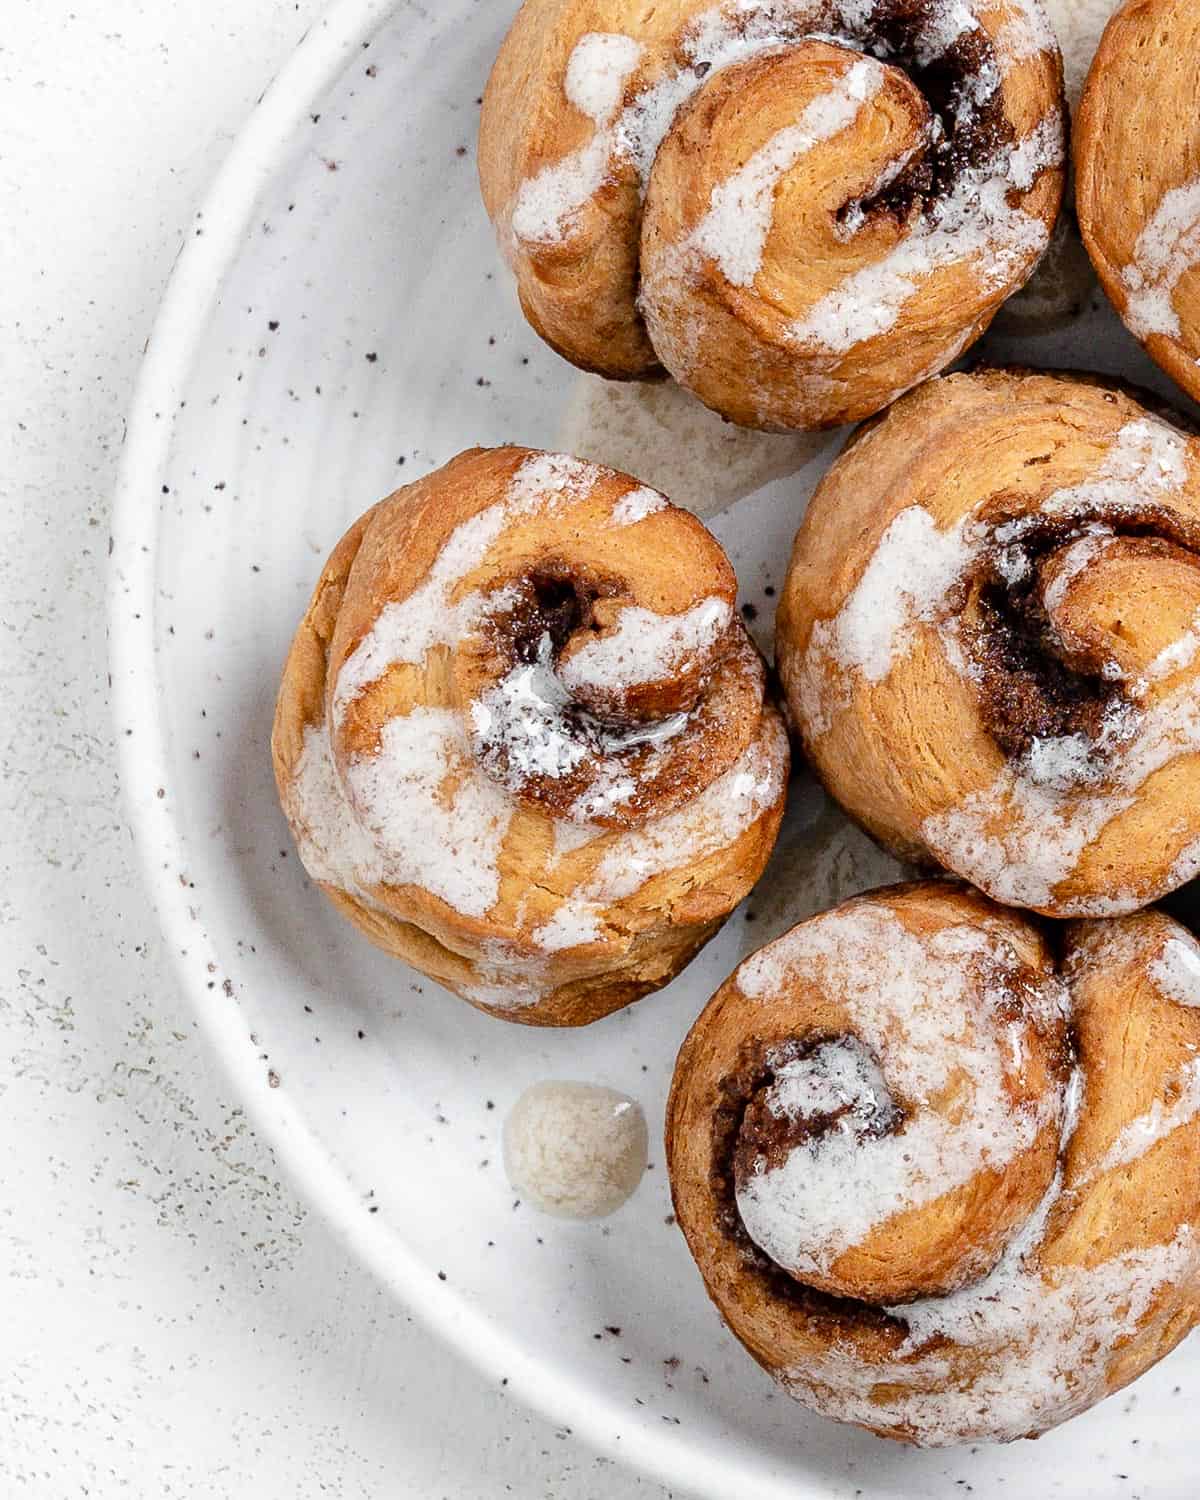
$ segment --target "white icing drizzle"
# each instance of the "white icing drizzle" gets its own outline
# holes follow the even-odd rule
[[[1029,4],[1021,7],[1003,25],[995,37],[996,52],[1012,66],[1042,54],[1053,52],[1060,45],[1055,30],[1041,4]]]
[[[944,0],[930,6],[917,40],[916,54],[919,65],[926,66],[945,53],[968,32],[979,30],[980,24],[973,5],[967,0]],[[867,19],[877,7],[869,3],[864,5],[861,0],[840,0],[844,25],[847,13]]]
[[[708,211],[690,238],[690,248],[715,260],[725,277],[734,285],[750,286],[759,272],[772,220],[775,194],[783,177],[815,146],[839,134],[854,122],[862,108],[881,91],[886,71],[874,58],[855,60],[829,90],[813,99],[795,124],[780,130],[739,169],[712,190]]]
[[[1071,486],[1061,487],[1046,498],[1042,507],[1048,515],[1069,514],[1078,510],[1101,509],[1117,515],[1123,510],[1135,510],[1168,496],[1186,482],[1188,471],[1188,443],[1182,434],[1163,421],[1148,414],[1122,425],[1113,439],[1096,474]]]
[[[575,800],[570,809],[570,817],[578,823],[610,815],[630,801],[636,791],[636,783],[620,766],[610,764],[597,767],[586,790]]]
[[[346,892],[371,908],[377,905],[370,893],[370,888],[383,883],[399,884],[412,877],[412,867],[402,850],[398,858],[384,851],[358,819],[338,776],[325,723],[308,725],[287,796],[287,810],[303,865],[312,878]],[[503,943],[488,943],[483,961],[474,980],[459,986],[473,1001],[507,1009],[533,1004],[543,998],[542,971],[536,961]]]
[[[496,902],[499,885],[498,859],[511,816],[511,804],[503,789],[474,769],[459,715],[453,710],[416,706],[406,715],[390,718],[381,729],[378,753],[353,759],[344,775],[353,805],[377,848],[387,851],[385,875],[388,884],[419,884],[465,915],[480,917]]]
[[[969,261],[982,291],[1002,288],[1046,247],[1050,233],[1042,218],[1009,201],[1014,189],[1028,191],[1042,171],[1062,164],[1065,150],[1062,116],[1057,112],[1042,119],[1015,147],[1005,146],[985,165],[963,171],[948,194],[931,205],[928,217],[918,220],[884,257],[855,271],[817,301],[789,330],[789,339],[802,351],[840,356],[866,340],[890,330],[922,282],[937,269]]]
[[[629,491],[618,500],[612,510],[612,525],[625,526],[636,524],[651,515],[666,509],[669,503],[661,493],[646,486],[640,486]]]
[[[1035,737],[1024,761],[1023,770],[1031,781],[1040,786],[1049,786],[1065,791],[1091,780],[1099,780],[1103,774],[1103,765],[1094,757],[1094,745],[1085,734],[1078,733],[1059,737]]]
[[[357,895],[384,879],[384,861],[381,853],[354,814],[338,778],[324,721],[306,726],[302,747],[287,795],[287,810],[302,864],[312,879]]]
[[[569,58],[564,85],[568,100],[595,123],[604,124],[616,114],[623,100],[626,81],[639,62],[642,54],[642,46],[628,35],[610,33],[590,33],[580,39]]]
[[[598,913],[564,902],[549,920],[533,932],[532,939],[536,946],[550,953],[602,940],[603,932]]]
[[[1105,709],[1096,735],[1093,739],[1082,733],[1053,737],[1035,737],[1028,752],[1017,764],[1018,772],[1035,786],[1052,788],[1065,793],[1089,786],[1100,786],[1109,777],[1111,758],[1136,737],[1142,726],[1141,714],[1116,698]]]
[[[774,1080],[767,1098],[767,1107],[776,1118],[792,1120],[826,1114],[848,1107],[853,1120],[845,1122],[845,1129],[855,1124],[866,1124],[889,1111],[891,1102],[885,1078],[874,1058],[855,1038],[823,1043],[805,1056],[790,1060],[769,1059],[775,1069]]]
[[[914,1343],[942,1334],[970,1347],[973,1363],[970,1376],[955,1380],[955,1367],[943,1352],[918,1353],[883,1366],[869,1366],[838,1345],[785,1373],[784,1382],[799,1391],[818,1389],[822,1411],[844,1421],[907,1426],[920,1446],[936,1447],[974,1440],[1013,1440],[1035,1427],[1050,1426],[1087,1409],[1106,1393],[1109,1361],[1125,1341],[1137,1332],[1161,1288],[1193,1278],[1200,1267],[1200,1252],[1191,1229],[1183,1226],[1170,1243],[1121,1254],[1094,1268],[1075,1267],[1039,1274],[1029,1245],[1013,1246],[990,1277],[960,1293],[890,1310],[918,1330]]]
[[[532,965],[526,960],[527,972],[520,977],[506,975],[491,969],[483,969],[478,976],[468,981],[456,981],[456,989],[466,998],[477,1004],[504,1011],[522,1009],[540,1002],[546,997],[546,991],[535,982]]]
[[[1133,804],[1144,781],[1181,754],[1200,752],[1200,699],[1187,688],[1143,713],[1134,738],[1105,766],[1105,789],[1096,791],[1037,784],[1021,764],[1006,764],[991,785],[966,797],[959,805],[924,819],[920,836],[940,861],[968,875],[997,899],[1016,905],[1042,907],[1053,903],[1059,915],[1083,916],[1129,912],[1144,904],[1144,894],[1128,891],[1099,904],[1089,897],[1078,901],[1055,898],[1055,888],[1070,876],[1082,855],[1112,820]]]
[[[1200,1008],[1200,947],[1191,936],[1181,935],[1167,939],[1161,952],[1149,967],[1150,977],[1162,995],[1180,1005]]]
[[[569,689],[597,688],[616,695],[639,685],[651,683],[695,669],[733,622],[732,606],[724,599],[712,597],[677,615],[664,615],[634,604],[623,607],[613,628],[592,638],[560,664],[558,676]]]
[[[349,704],[368,686],[382,678],[394,663],[418,663],[434,645],[460,640],[485,607],[484,595],[473,593],[455,603],[450,596],[466,571],[475,566],[503,529],[506,517],[503,506],[493,506],[462,523],[446,542],[423,582],[405,599],[384,605],[371,629],[341,666],[336,685],[333,708],[335,721],[340,723]]]
[[[1200,875],[1200,837],[1183,848],[1173,864],[1168,881],[1168,888],[1174,890]]]
[[[521,183],[511,214],[511,231],[517,239],[530,243],[556,243],[565,237],[575,216],[603,184],[610,169],[613,141],[610,124],[618,112],[626,81],[636,69],[643,48],[631,38],[618,34],[589,33],[580,39],[568,63],[565,88],[572,103],[592,119],[596,129],[585,145]]]
[[[906,654],[918,622],[931,622],[943,608],[945,597],[979,552],[976,528],[968,522],[943,531],[923,506],[910,506],[893,518],[873,551],[862,576],[835,616],[814,623],[801,672],[800,687],[806,733],[817,738],[828,730],[836,713],[851,701],[851,685],[845,674],[858,673],[869,683],[885,679],[899,656]]]
[[[568,855],[606,833],[605,829],[599,825],[565,819],[555,819],[552,830],[554,863],[556,864]]]
[[[592,779],[608,789],[617,781],[628,788],[624,801],[637,789],[622,754],[640,745],[662,747],[685,730],[689,721],[686,712],[616,730],[577,708],[568,687],[603,684],[617,696],[635,681],[634,671],[655,672],[654,661],[629,645],[629,661],[623,665],[617,653],[586,663],[580,671],[568,676],[569,661],[554,669],[552,640],[543,635],[534,663],[518,663],[492,688],[470,704],[473,747],[478,758],[511,790],[517,790],[531,777],[566,778],[587,762],[593,768]],[[682,657],[685,639],[662,630],[663,640],[677,644]],[[594,788],[589,788],[592,817],[600,811]],[[642,611],[653,622],[673,619]],[[655,677],[665,674],[661,665]]]
[[[1104,1156],[1087,1176],[1089,1180],[1139,1159],[1158,1142],[1194,1120],[1200,1111],[1200,1059],[1185,1064],[1165,1083],[1171,1097],[1168,1103],[1157,1097],[1148,1111],[1129,1122],[1121,1131]]]
[[[1083,534],[1064,551],[1052,582],[1044,592],[1043,601],[1045,609],[1051,613],[1058,609],[1068,594],[1071,584],[1108,550],[1116,538],[1111,528],[1101,523],[1094,523],[1085,527]]]
[[[457,987],[463,995],[476,1003],[506,1011],[525,1008],[541,1002],[555,987],[548,976],[549,958],[533,958],[524,950],[502,940],[493,939],[483,943],[481,960],[474,965],[476,972],[467,980],[458,979]]]
[[[558,508],[561,504],[586,499],[603,476],[599,466],[568,454],[536,451],[523,461],[510,482],[504,506],[508,515],[527,516]]]
[[[768,1106],[777,1116],[794,1116],[811,1100],[841,1092],[856,1103],[842,1128],[822,1133],[793,1148],[779,1166],[760,1165],[736,1193],[739,1210],[750,1237],[778,1264],[795,1273],[827,1272],[836,1258],[896,1214],[931,1202],[972,1179],[983,1168],[999,1168],[1031,1144],[1040,1129],[1064,1109],[1062,1092],[1051,1092],[1043,1108],[1013,1105],[1008,1084],[1022,1064],[1006,1025],[996,1013],[1019,962],[1010,946],[991,933],[966,925],[949,927],[923,940],[907,930],[892,911],[863,903],[805,923],[747,960],[738,972],[738,987],[751,999],[772,997],[798,981],[817,987],[844,1006],[857,1043],[854,1051],[782,1061]],[[901,1128],[879,1135],[860,1135],[863,1111],[879,1116],[890,1093],[906,1102],[910,1113]],[[957,1076],[965,1078],[970,1092],[953,1120],[924,1106]],[[1057,981],[1046,979],[1059,1005],[1066,1004]]]
[[[978,537],[970,525],[941,530],[931,515],[918,505],[902,510],[889,525],[875,549],[861,579],[832,622],[822,622],[814,630],[815,650],[835,656],[840,665],[856,668],[869,682],[880,681],[888,675],[898,654],[906,653],[916,622],[933,620],[942,608],[946,594],[978,554]]]
[[[1172,298],[1182,277],[1200,263],[1200,176],[1192,180],[1167,192],[1137,238],[1132,262],[1120,272],[1127,295],[1125,321],[1136,337],[1143,339],[1155,334],[1181,338],[1182,326]]]
[[[1198,608],[1187,631],[1163,649],[1151,662],[1138,682],[1138,689],[1143,693],[1150,684],[1170,677],[1192,665],[1200,651],[1200,608]]]
[[[559,778],[570,775],[590,754],[588,745],[575,733],[563,714],[571,698],[553,669],[551,637],[543,635],[535,663],[517,663],[496,685],[469,705],[475,750],[480,759],[490,765],[498,752],[504,751],[507,763],[502,772],[511,789],[517,789],[530,776]]]

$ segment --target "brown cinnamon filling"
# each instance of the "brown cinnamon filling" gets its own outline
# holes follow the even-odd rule
[[[845,227],[857,227],[866,219],[885,215],[905,223],[915,209],[926,211],[951,193],[965,172],[983,167],[1016,136],[1004,107],[997,56],[991,39],[981,27],[963,32],[942,54],[933,57],[923,35],[933,6],[929,0],[878,0],[862,26],[851,31],[838,24],[836,7],[830,9],[828,28],[834,39],[844,35],[850,45],[904,71],[917,86],[930,108],[932,119],[929,144],[896,177],[875,192],[844,205],[837,217]],[[996,87],[980,86],[994,78]]]
[[[505,607],[485,617],[479,647],[481,666],[472,693],[472,741],[476,761],[503,785],[542,808],[607,826],[631,826],[652,811],[668,812],[688,800],[729,767],[754,728],[745,715],[762,707],[761,677],[754,651],[739,620],[685,671],[664,662],[660,677],[593,690],[588,684],[567,684],[559,670],[562,653],[583,634],[602,634],[633,598],[627,579],[548,558],[504,590]]]
[[[883,1136],[897,1130],[905,1114],[890,1096],[868,1095],[856,1098],[837,1090],[827,1091],[838,1095],[837,1102],[828,1107],[815,1106],[811,1112],[779,1113],[772,1106],[771,1093],[780,1069],[791,1063],[811,1059],[819,1063],[822,1053],[831,1048],[854,1049],[873,1066],[875,1061],[856,1039],[824,1036],[778,1045],[765,1056],[761,1081],[746,1101],[734,1151],[734,1182],[741,1185],[765,1164],[769,1169],[780,1166],[796,1146],[813,1143],[833,1131],[852,1134],[858,1142]]]
[[[1035,518],[1010,545],[993,550],[967,588],[973,606],[964,613],[963,645],[979,682],[981,712],[986,728],[1004,752],[1015,759],[1028,754],[1035,741],[1080,735],[1096,746],[1096,756],[1122,742],[1118,731],[1124,713],[1135,708],[1122,684],[1105,676],[1107,662],[1099,655],[1065,650],[1043,603],[1042,566],[1055,552],[1082,536],[1090,524],[1102,524],[1119,536],[1144,538],[1200,553],[1200,527],[1163,508],[1147,506],[1142,510],[1105,516],[1100,509],[1061,518]],[[1016,578],[1002,567],[1002,558],[1018,548],[1024,563],[1022,576]]]
[[[713,1121],[710,1185],[717,1209],[716,1223],[720,1233],[737,1247],[747,1274],[757,1274],[766,1284],[766,1295],[785,1301],[827,1325],[830,1319],[861,1328],[864,1323],[903,1329],[903,1324],[870,1304],[816,1290],[796,1280],[763,1252],[746,1230],[737,1202],[738,1178],[749,1169],[755,1152],[761,1152],[775,1165],[795,1145],[840,1128],[848,1109],[792,1120],[771,1115],[764,1102],[782,1063],[807,1056],[826,1043],[843,1042],[846,1038],[819,1034],[798,1042],[747,1041],[740,1050],[735,1068],[722,1079]],[[856,1126],[860,1138],[878,1137],[898,1129],[905,1115],[901,1107],[890,1101],[890,1109],[880,1111],[874,1122]]]
[[[512,610],[493,618],[492,627],[503,655],[525,664],[536,663],[542,640],[548,636],[556,657],[572,636],[581,629],[599,629],[593,617],[597,599],[617,597],[627,592],[627,584],[614,576],[586,571],[562,561],[551,559],[542,563],[530,573]]]
[[[1073,670],[1055,656],[1056,641],[1035,587],[1016,591],[993,578],[980,588],[977,621],[964,632],[968,655],[982,678],[980,700],[984,725],[1004,752],[1015,759],[1028,753],[1035,740],[1080,735],[1098,744],[1104,723],[1111,720],[1114,706],[1128,701],[1120,684],[1103,680],[1098,662],[1091,674]]]
[[[836,217],[844,227],[857,229],[866,219],[885,215],[905,223],[915,209],[927,213],[951,193],[964,173],[987,166],[1000,148],[1015,141],[1017,135],[1004,107],[1000,64],[991,38],[981,26],[965,31],[943,50],[938,50],[936,39],[937,0],[876,0],[859,25],[846,25],[835,0],[827,0],[820,14],[788,40],[818,39],[865,53],[904,71],[922,93],[933,117],[928,143],[901,172],[876,191],[844,204]],[[697,77],[705,77],[712,64],[702,59],[692,66]],[[751,25],[752,14],[741,24],[744,31]],[[787,22],[779,28],[787,36]]]

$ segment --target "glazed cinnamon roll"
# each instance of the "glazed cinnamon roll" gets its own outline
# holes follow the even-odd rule
[[[1068,926],[1059,956],[1032,921],[952,882],[930,882],[872,892],[809,920],[747,959],[704,1009],[680,1051],[668,1107],[667,1148],[676,1215],[711,1296],[729,1328],[790,1393],[819,1412],[889,1437],[928,1446],[1034,1436],[1077,1414],[1142,1373],[1180,1342],[1200,1311],[1200,945],[1160,912]]]
[[[484,99],[479,146],[481,189],[530,323],[561,354],[583,368],[614,378],[648,378],[664,368],[705,403],[742,426],[799,430],[834,425],[875,413],[910,386],[945,367],[983,332],[1003,300],[1025,282],[1046,246],[1062,195],[1064,146],[1062,68],[1055,36],[1037,0],[699,0],[647,8],[622,0],[525,0],[495,64]]]
[[[726,555],[700,522],[627,476],[568,457],[510,447],[469,452],[383,501],[351,528],[327,562],[287,658],[272,747],[280,796],[305,866],[340,910],[373,941],[488,1012],[532,1025],[577,1025],[596,1019],[667,983],[721,924],[763,870],[781,819],[789,755],[780,717],[764,696],[764,668],[735,610],[736,581]]]
[[[1200,123],[1195,106],[1200,87],[1200,9],[1190,0],[1130,0],[1109,21],[1092,64],[1079,113],[1076,139],[1077,211],[1086,246],[1108,296],[1127,325],[1149,354],[1194,399],[1200,399]]]
[[[1001,901],[1062,917],[1112,915],[1145,906],[1200,873],[1200,444],[1123,393],[1083,378],[993,370],[931,381],[856,435],[817,489],[797,538],[778,617],[777,654],[792,719],[811,761],[833,796],[887,848],[912,862],[939,863]]]

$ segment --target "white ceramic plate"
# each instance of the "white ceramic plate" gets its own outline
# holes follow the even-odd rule
[[[478,200],[473,159],[479,94],[515,2],[343,0],[270,89],[219,179],[176,270],[145,364],[129,434],[114,536],[112,630],[115,709],[128,805],[145,869],[181,978],[249,1106],[305,1189],[376,1271],[463,1353],[565,1425],[680,1488],[712,1497],[1106,1495],[1191,1496],[1200,1447],[1187,1417],[1200,1346],[1185,1347],[1127,1393],[1033,1445],[921,1454],[815,1419],[776,1390],[723,1331],[673,1224],[659,1137],[673,1055],[692,1017],[743,952],[829,899],[878,880],[886,867],[804,781],[796,784],[785,844],[762,888],[670,990],[580,1033],[533,1031],[488,1019],[379,954],[339,920],[300,869],[275,800],[267,742],[279,665],[324,556],[351,519],[384,493],[470,444],[513,440],[553,447],[575,376],[524,325]],[[632,1202],[603,1224],[564,1225],[516,1204],[500,1166],[499,1127],[522,1087],[545,1076],[600,1081],[637,1095],[650,1118],[653,1166]],[[803,503],[833,444],[806,471],[741,502],[716,523],[769,642],[771,601]],[[1091,310],[1074,331],[990,350],[1029,363],[1087,362],[1171,392],[1104,308]]]

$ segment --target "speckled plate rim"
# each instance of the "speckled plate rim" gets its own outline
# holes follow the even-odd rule
[[[596,1448],[652,1476],[718,1500],[749,1485],[757,1500],[820,1500],[821,1492],[805,1476],[768,1469],[761,1455],[732,1445],[727,1457],[641,1423],[586,1383],[549,1369],[450,1286],[431,1281],[427,1267],[390,1226],[362,1214],[356,1192],[286,1091],[271,1089],[246,1032],[238,1002],[214,1009],[194,959],[198,946],[210,945],[214,964],[221,957],[207,935],[199,936],[189,906],[195,899],[171,872],[187,868],[186,843],[169,798],[156,793],[172,781],[155,645],[155,584],[161,489],[172,445],[171,414],[185,390],[226,272],[238,253],[260,195],[277,170],[312,102],[333,84],[356,51],[405,0],[340,0],[303,35],[296,50],[260,98],[217,174],[194,221],[197,230],[182,245],[167,284],[134,389],[114,498],[110,550],[108,617],[111,699],[122,799],[144,881],[166,941],[177,978],[242,1101],[290,1175],[351,1251],[439,1337],[465,1359],[554,1421],[564,1422]]]

